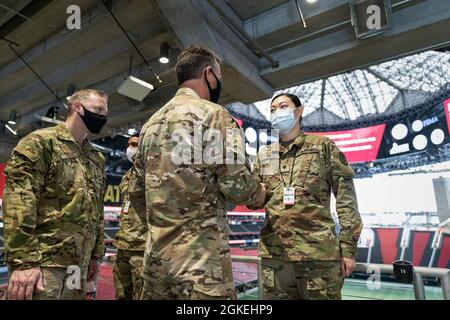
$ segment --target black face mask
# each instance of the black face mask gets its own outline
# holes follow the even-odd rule
[[[205,78],[208,88],[210,96],[210,100],[211,102],[216,103],[219,101],[222,88],[220,80],[218,78],[212,70],[211,70],[213,74],[216,79],[217,83],[217,87],[214,89],[212,89],[210,84],[206,76],[207,74],[207,70],[205,70]]]
[[[92,112],[88,110],[82,105],[82,106],[84,110],[84,115],[79,114],[83,122],[89,131],[94,134],[99,134],[106,123],[107,122],[107,118],[106,116],[95,113]]]

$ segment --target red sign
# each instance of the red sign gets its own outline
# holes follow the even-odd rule
[[[367,162],[376,160],[378,152],[380,148],[381,140],[385,131],[386,123],[378,125],[364,128],[340,131],[326,132],[311,132],[307,134],[326,136],[333,140],[339,148],[345,155],[347,159],[350,163],[361,162]]]
[[[450,99],[448,99],[444,101],[444,106],[447,122],[449,133],[450,136]]]

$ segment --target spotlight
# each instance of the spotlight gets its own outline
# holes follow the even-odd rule
[[[306,0],[306,2],[312,4],[318,1],[316,0]]]
[[[9,116],[9,120],[8,123],[12,125],[15,125],[16,123],[16,112],[12,111],[11,111]]]
[[[170,62],[169,57],[169,53],[170,49],[169,45],[165,42],[164,41],[161,45],[160,50],[160,55],[159,62],[163,64],[166,64]]]

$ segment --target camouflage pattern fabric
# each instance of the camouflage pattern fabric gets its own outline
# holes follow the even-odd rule
[[[180,300],[237,300],[237,296],[236,293],[228,294],[223,296],[221,295],[214,295],[206,294],[200,291],[194,289],[189,285],[182,287],[185,289],[181,291],[171,290],[161,291],[159,287],[155,287],[150,283],[152,282],[144,281],[140,300],[168,300],[167,296],[175,297]]]
[[[75,282],[70,279],[72,272],[68,272],[65,268],[45,267],[41,268],[43,279],[44,291],[40,292],[34,289],[32,300],[85,300],[86,296],[86,283],[88,267],[84,267],[80,269],[80,280],[79,287],[77,290]]]
[[[143,299],[194,299],[196,291],[203,294],[202,298],[225,297],[231,298],[235,296],[229,247],[229,232],[225,209],[227,201],[237,204],[253,203],[258,197],[261,187],[251,173],[249,163],[245,161],[244,142],[241,134],[227,136],[227,128],[242,133],[237,124],[224,107],[202,99],[191,89],[181,87],[173,99],[151,117],[141,130],[138,152],[134,159],[140,178],[130,195],[131,202],[137,203],[142,195],[142,186],[145,185],[145,194],[149,234],[146,246],[143,275],[144,280]],[[210,161],[216,154],[207,148],[206,138],[199,143],[189,140],[199,132],[201,136],[208,129],[216,129],[227,144],[231,146],[217,158],[215,164]],[[179,144],[173,135],[177,132],[181,133],[193,149],[179,152],[189,159],[197,154],[211,155],[198,162],[175,164],[172,157]],[[235,159],[242,159],[242,163],[228,164],[224,158],[227,153]]]
[[[259,151],[254,171],[261,181],[267,185],[266,210],[266,223],[261,232],[259,247],[260,257],[288,261],[339,261],[341,257],[354,258],[356,254],[357,244],[362,227],[362,222],[358,211],[356,195],[353,182],[354,172],[333,141],[326,137],[302,134],[290,143],[272,144]],[[335,225],[330,212],[330,201],[332,191],[336,198],[336,208],[341,232],[336,236]],[[295,205],[285,205],[283,201],[284,187],[295,187]]]
[[[140,300],[142,289],[142,278],[141,276],[142,272],[144,251],[135,251],[118,249],[113,272],[113,276],[116,293],[116,299],[125,300]]]
[[[273,259],[262,259],[262,277],[265,300],[340,300],[342,286],[344,282],[344,278],[340,268],[340,261],[297,262],[289,262]]]
[[[88,266],[91,259],[99,260],[104,256],[103,209],[103,196],[105,187],[104,156],[87,141],[82,147],[76,142],[64,123],[54,127],[38,130],[20,140],[13,152],[5,170],[6,182],[3,198],[5,245],[6,259],[10,272],[37,267],[65,267],[73,265],[84,267]]]
[[[128,192],[130,179],[134,175],[135,171],[132,167],[123,177],[119,188],[122,200],[122,208],[120,216],[120,228],[115,237],[113,244],[117,249],[140,251],[144,251],[148,231],[147,227],[146,220],[141,218],[136,212],[135,206],[129,200],[129,196]],[[141,216],[145,216],[145,211]]]

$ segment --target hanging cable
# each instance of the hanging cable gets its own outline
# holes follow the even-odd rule
[[[139,49],[135,43],[131,38],[128,33],[124,28],[115,15],[107,4],[105,0],[101,0],[101,1],[117,24],[128,40],[142,59],[146,65],[151,71],[154,75],[160,84],[162,81],[157,73],[155,72],[150,64]]]
[[[45,28],[50,29],[57,32],[58,33],[64,34],[67,32],[61,31],[56,28],[40,22],[34,20],[24,15],[19,12],[0,3],[0,7],[3,8],[8,11],[15,14],[28,21],[34,24],[36,24],[40,26]]]
[[[67,109],[68,108],[66,104],[63,101],[57,94],[45,81],[31,66],[23,57],[14,47],[14,46],[18,46],[20,45],[3,37],[1,37],[1,41],[2,40],[9,43],[9,47],[16,55],[26,66],[39,80],[52,94],[56,99],[62,105]]]
[[[130,57],[129,66],[129,77],[132,73],[133,61],[133,56],[131,53]]]
[[[0,7],[32,23],[51,30],[55,31],[59,34],[68,34],[72,32],[78,31],[78,29],[65,30],[61,30],[52,26],[37,21],[23,14],[18,11],[8,7],[0,3]],[[89,11],[89,16],[85,19],[81,21],[81,26],[83,26],[87,23],[91,22],[92,20],[105,13],[105,11],[101,10],[98,11],[98,12],[93,15],[91,15],[91,11]],[[97,5],[101,6],[101,3]]]

